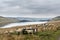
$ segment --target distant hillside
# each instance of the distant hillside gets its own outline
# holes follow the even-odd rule
[[[50,18],[34,18],[22,17],[15,17],[18,19],[22,22],[38,22],[49,21],[52,19]]]
[[[60,20],[60,16],[58,16],[52,19],[52,20],[56,21]]]
[[[19,22],[19,20],[15,18],[11,18],[5,17],[0,16],[0,26],[3,26],[10,23]]]
[[[22,20],[19,22],[32,22],[32,20]]]

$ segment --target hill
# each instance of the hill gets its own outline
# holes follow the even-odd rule
[[[15,17],[18,19],[22,22],[39,22],[44,21],[48,21],[52,18],[34,18],[22,17]]]
[[[0,40],[60,40],[60,21],[49,21],[49,22],[42,24],[29,25],[23,26],[19,26],[8,28],[0,28]],[[25,34],[27,35],[21,34],[21,32],[20,31],[16,31],[16,30],[24,28],[24,27],[29,28],[30,27],[35,28],[35,26],[38,30],[37,33],[31,34]],[[6,18],[9,19],[11,18]],[[3,16],[2,18],[4,18]]]
[[[0,28],[0,40],[59,40],[60,36],[60,20],[59,22],[57,21],[52,21],[54,22],[49,22],[43,25],[43,24],[32,25],[28,25],[20,27],[21,26],[9,28],[3,29]],[[17,32],[14,30],[16,30],[20,28],[20,29],[25,27],[35,27],[33,28],[37,27],[38,28],[38,32],[35,34],[29,35],[31,34],[26,34],[26,35],[18,33],[21,31]],[[6,33],[8,29],[8,31],[11,31],[7,33]],[[1,33],[2,33],[2,34],[1,35]]]
[[[58,16],[54,18],[51,19],[55,21],[60,20],[60,16]]]
[[[19,20],[15,18],[11,18],[5,17],[0,16],[0,26],[3,26],[9,23],[19,22]]]

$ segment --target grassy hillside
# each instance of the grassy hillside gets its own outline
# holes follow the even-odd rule
[[[14,18],[9,18],[0,16],[0,26],[2,26],[6,24],[15,22],[19,22],[20,21]]]
[[[58,16],[54,18],[51,20],[56,20],[54,21],[60,20],[60,16]]]
[[[55,21],[50,21],[48,23],[45,23],[46,24],[26,25],[26,26],[16,26],[16,27],[11,27],[11,28],[0,28],[0,40],[60,40],[60,21],[57,21],[56,18],[58,18],[58,17],[55,17],[55,19],[53,18]],[[25,27],[28,28],[28,27],[31,27],[34,28],[37,27],[38,28],[38,32],[34,34],[26,34],[27,35],[19,34],[19,33],[16,33],[16,30],[20,28],[20,29]],[[12,22],[19,22],[20,21],[14,18],[5,18],[5,17],[0,17],[0,25],[5,25],[5,24],[12,23]],[[10,33],[11,32],[5,33],[6,31],[11,31],[12,29],[13,33]],[[59,18],[60,18],[60,17]],[[59,19],[58,19],[59,20]]]
[[[23,27],[20,26],[9,28],[2,29],[0,28],[0,40],[60,40],[59,37],[60,39],[60,21],[52,21],[54,22],[49,22],[45,24],[30,25],[22,26]],[[15,30],[19,28],[24,28],[25,27],[35,27],[33,28],[37,27],[38,28],[38,32],[35,34],[30,34],[32,35],[28,34],[24,35],[23,34],[19,34],[15,32],[12,34],[10,33],[6,34],[4,33],[6,30],[10,31],[11,30]],[[1,34],[2,31],[3,33]]]

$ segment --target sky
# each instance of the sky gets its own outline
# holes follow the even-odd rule
[[[11,17],[27,17],[40,18],[48,18],[58,16],[60,16],[60,0],[0,0],[0,16]]]

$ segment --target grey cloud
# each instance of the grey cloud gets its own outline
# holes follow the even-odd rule
[[[2,2],[0,2],[2,5],[0,5],[0,13],[3,13],[3,14],[6,13],[6,14],[10,14],[11,13],[12,14],[13,13],[14,16],[14,13],[18,15],[20,14],[20,15],[26,15],[27,14],[27,15],[32,15],[32,16],[37,15],[38,16],[38,15],[41,15],[44,16],[44,15],[50,15],[50,16],[53,15],[53,16],[55,15],[55,16],[60,15],[60,0],[11,0],[10,2],[9,0],[6,0],[5,1],[3,0]],[[3,5],[3,6],[2,6]],[[53,13],[53,14],[52,14]]]
[[[14,1],[11,1],[11,2],[9,1],[9,2],[5,2],[8,3],[10,6],[15,6],[18,5],[24,8],[34,11],[34,10],[38,10],[38,11],[45,10],[45,11],[52,11],[53,10],[54,11],[54,10],[58,10],[58,6],[60,8],[60,6],[59,6],[60,4],[59,5],[56,5],[57,4],[51,3],[55,5],[50,5],[51,4],[41,3],[45,5],[40,5],[38,4],[38,5],[36,3],[33,3],[34,2],[34,0],[30,2],[30,1],[26,0],[25,2],[24,0],[14,0]],[[21,1],[21,2],[20,2]],[[58,4],[58,3],[57,3]],[[46,4],[46,5],[45,4]],[[55,8],[54,8],[55,7]]]

